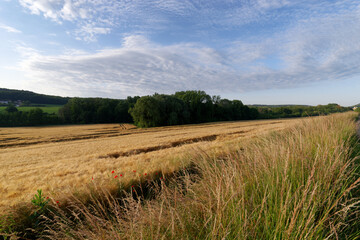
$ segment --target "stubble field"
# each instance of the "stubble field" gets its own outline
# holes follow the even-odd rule
[[[124,183],[150,175],[155,172],[168,173],[174,171],[184,164],[184,155],[199,147],[204,150],[226,147],[232,140],[252,137],[272,131],[283,129],[298,122],[298,118],[290,120],[272,120],[246,121],[179,126],[144,129],[138,129],[132,125],[120,124],[86,125],[71,126],[43,127],[0,128],[0,190],[1,194],[0,203],[0,211],[22,202],[29,202],[37,189],[42,189],[46,195],[57,196],[86,188],[87,184],[93,182],[104,184],[114,179],[114,175],[118,176],[116,180]]]

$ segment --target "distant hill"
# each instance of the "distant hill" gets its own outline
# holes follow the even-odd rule
[[[32,104],[50,104],[63,105],[67,103],[70,98],[48,95],[40,94],[29,91],[21,90],[17,90],[2,88],[0,88],[0,101],[17,101],[19,100],[25,102],[23,101],[28,101]]]
[[[256,107],[267,107],[271,108],[282,107],[288,107],[299,106],[303,107],[307,106],[306,107],[310,105],[304,105],[290,104],[276,105],[272,105],[256,104],[251,104],[253,105],[249,105],[247,106]]]

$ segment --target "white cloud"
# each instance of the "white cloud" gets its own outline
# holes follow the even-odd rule
[[[21,31],[17,29],[4,24],[1,24],[0,22],[0,29],[3,29],[7,31],[7,32],[14,33],[21,33]]]
[[[84,13],[84,9],[81,9],[82,11],[83,12],[81,15],[79,11],[79,15],[76,13],[73,7],[72,1],[70,0],[65,0],[64,4],[60,12],[61,16],[64,20],[66,20],[70,21],[80,16],[83,18],[83,16],[86,16],[86,13]]]
[[[98,1],[80,0],[76,1],[72,0],[19,0],[20,4],[25,8],[29,10],[32,14],[41,15],[58,23],[61,24],[65,21],[73,22],[77,26],[75,31],[72,32],[77,39],[88,41],[94,41],[97,35],[107,34],[111,31],[110,27],[113,25],[114,17],[113,18],[116,9],[111,7],[114,5],[112,1]]]

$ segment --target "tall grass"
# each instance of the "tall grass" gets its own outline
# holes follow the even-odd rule
[[[120,199],[107,191],[99,189],[86,200],[75,197],[69,198],[69,205],[66,211],[59,209],[47,220],[47,230],[42,237],[53,239],[356,239],[360,237],[359,226],[356,221],[359,217],[359,162],[356,156],[359,155],[359,145],[355,137],[356,130],[355,115],[350,113],[333,115],[304,121],[297,126],[278,133],[274,133],[235,144],[223,146],[223,151],[205,152],[199,150],[190,154],[192,166],[182,171],[167,182],[159,181],[147,187],[146,192],[152,194],[142,195],[142,189],[136,189]]]
[[[174,178],[167,186],[163,184],[153,187],[154,199],[134,198],[134,193],[120,200],[103,191],[103,201],[93,198],[89,206],[73,199],[71,214],[58,214],[49,223],[48,236],[53,239],[210,239],[356,239],[360,236],[358,222],[359,216],[359,162],[355,156],[360,152],[354,152],[358,144],[355,138],[356,128],[353,114],[338,114],[303,122],[297,126],[279,133],[275,133],[230,147],[220,153],[197,152],[192,155],[192,170],[188,170]]]

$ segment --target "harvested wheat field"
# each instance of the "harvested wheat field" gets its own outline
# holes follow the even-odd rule
[[[140,177],[148,176],[155,171],[170,172],[175,170],[185,163],[178,160],[182,154],[186,154],[189,150],[200,146],[204,150],[211,148],[222,147],[231,140],[250,137],[276,130],[280,130],[297,123],[299,119],[283,120],[267,120],[228,122],[143,129],[138,129],[132,125],[114,124],[43,127],[0,128],[0,190],[1,194],[0,207],[3,210],[18,203],[30,201],[37,189],[42,189],[45,194],[54,196],[69,191],[80,190],[93,181],[103,185],[106,181],[114,180],[114,176],[118,176],[116,180],[125,183]]]

